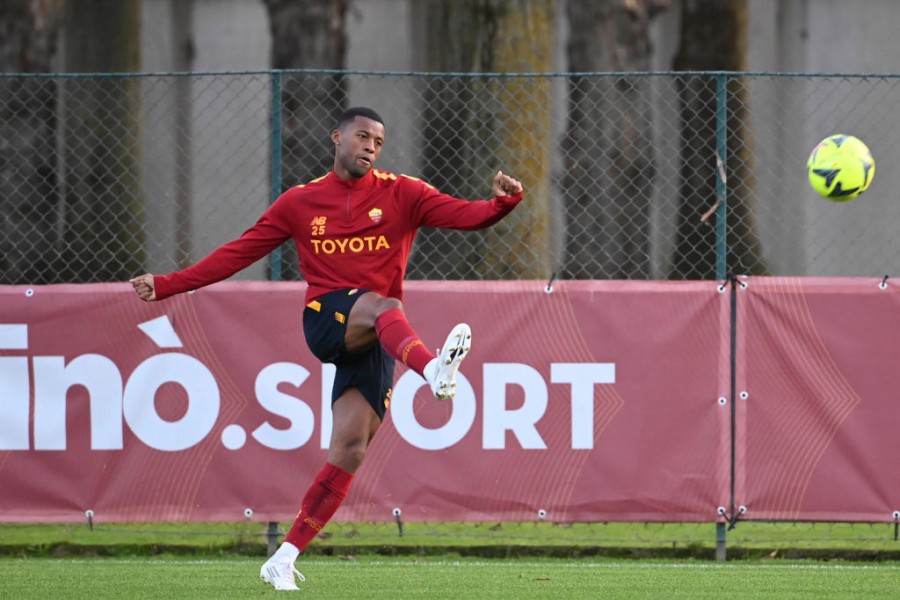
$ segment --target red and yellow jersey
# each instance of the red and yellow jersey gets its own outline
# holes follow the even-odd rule
[[[297,244],[301,272],[308,283],[307,302],[325,293],[344,288],[365,288],[388,297],[402,298],[402,284],[415,235],[421,226],[470,230],[488,227],[507,215],[522,198],[522,194],[471,201],[458,199],[441,193],[424,181],[373,169],[359,179],[344,181],[331,172],[325,176],[286,191],[270,206],[255,224],[237,239],[225,244],[194,265],[183,270],[154,278],[157,299],[202,287],[229,277],[263,257],[290,238]]]

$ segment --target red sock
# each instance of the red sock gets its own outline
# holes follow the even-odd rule
[[[382,313],[375,319],[375,329],[380,342],[389,355],[403,363],[421,375],[429,361],[435,357],[422,342],[407,320],[402,310],[394,308]]]
[[[348,493],[354,475],[327,462],[318,474],[302,500],[300,512],[284,539],[285,542],[289,542],[302,551],[308,544],[321,530],[332,517]]]

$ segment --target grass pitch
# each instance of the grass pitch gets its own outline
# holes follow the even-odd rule
[[[602,556],[609,558],[689,558],[708,560],[715,557],[716,527],[711,523],[668,524],[664,523],[406,523],[402,537],[394,523],[347,523],[331,522],[307,549],[307,555],[335,554],[432,555],[456,554],[484,558],[539,556],[567,558]],[[81,556],[129,557],[162,554],[191,554],[198,557],[228,555],[261,556],[265,555],[267,523],[246,521],[226,523],[98,523],[91,529],[85,524],[0,523],[0,556],[40,557]],[[791,559],[900,560],[900,547],[892,524],[810,523],[779,523],[743,522],[727,533],[728,559],[786,558]],[[291,523],[280,523],[279,542]]]
[[[325,598],[391,597],[396,598],[654,598],[779,599],[802,598],[896,598],[900,565],[893,563],[750,561],[723,563],[696,561],[528,559],[447,559],[412,557],[345,556],[302,558],[298,565],[308,578],[300,593]],[[143,558],[0,558],[0,598],[43,598],[60,597],[76,599],[151,598],[248,598],[270,596],[277,593],[257,580],[262,558],[232,557],[200,560],[182,557]]]
[[[896,598],[900,571],[900,551],[893,527],[883,524],[742,523],[728,534],[730,562],[714,563],[715,527],[711,524],[408,523],[402,538],[394,523],[331,523],[297,565],[308,577],[300,592],[326,598],[630,598],[766,598]],[[74,524],[0,524],[0,599],[55,598],[102,600],[106,598],[249,598],[270,596],[276,592],[259,581],[258,572],[264,559],[266,523],[168,523]]]

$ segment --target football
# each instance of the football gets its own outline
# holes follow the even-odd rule
[[[842,202],[854,199],[868,189],[872,182],[875,170],[875,162],[868,148],[860,139],[852,135],[838,134],[827,137],[814,147],[808,158],[807,167],[809,182],[813,189],[828,200]]]

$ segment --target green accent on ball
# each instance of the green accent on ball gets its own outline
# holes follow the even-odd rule
[[[811,186],[817,193],[830,200],[837,202],[849,201],[857,197],[869,188],[874,177],[875,169],[875,162],[867,146],[855,136],[843,134],[837,134],[825,138],[811,151],[807,163],[808,178]]]

